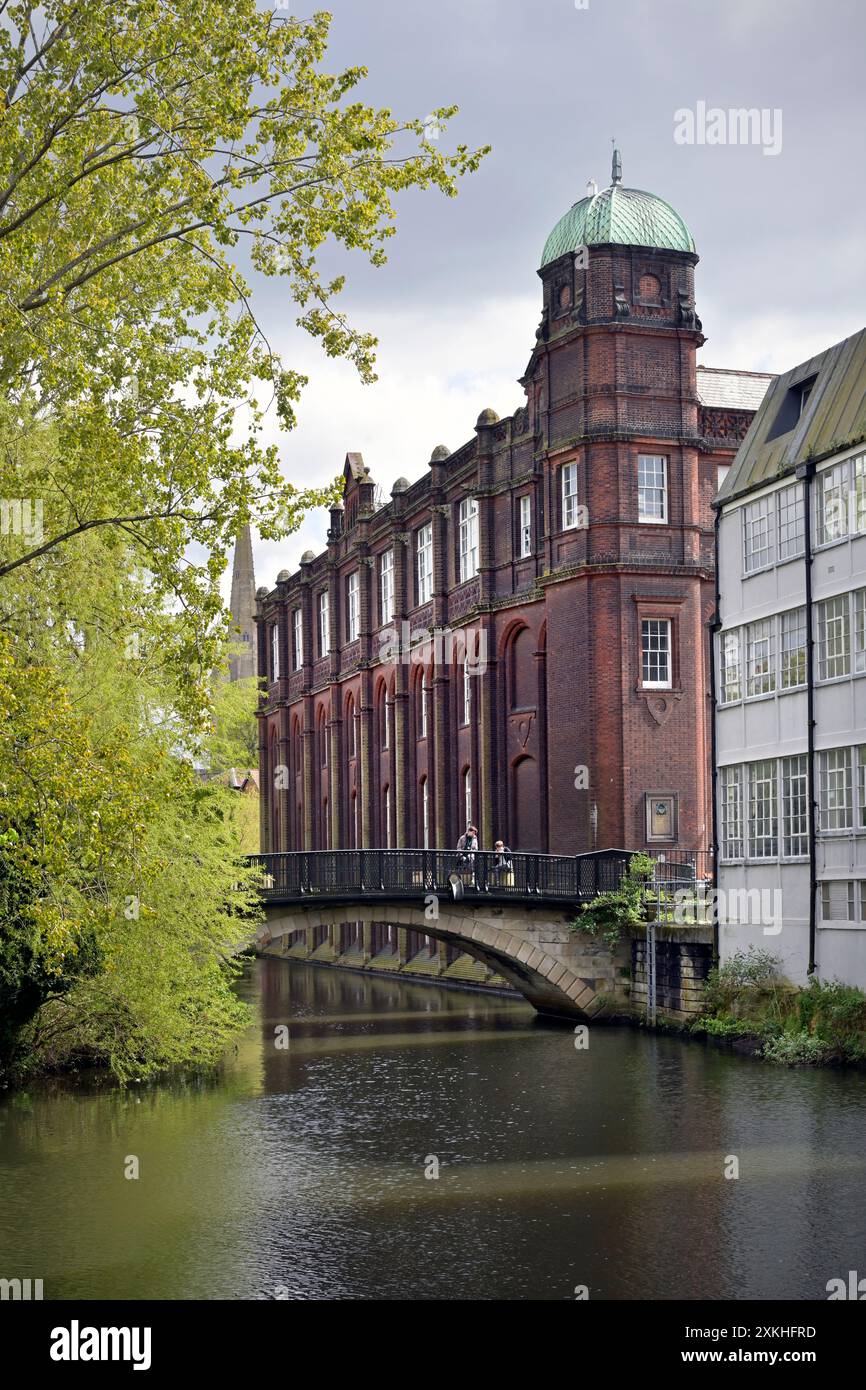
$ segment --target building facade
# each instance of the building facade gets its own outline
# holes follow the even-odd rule
[[[397,481],[388,504],[377,509],[371,473],[358,453],[345,458],[343,501],[331,511],[327,548],[257,593],[262,848],[272,850],[405,845],[451,847],[471,820],[486,848],[499,836],[514,849],[570,854],[610,846],[705,849],[711,840],[709,622],[714,606],[713,499],[770,381],[765,375],[697,368],[695,354],[704,341],[694,299],[695,244],[682,218],[661,198],[623,186],[617,153],[608,190],[591,189],[556,225],[541,255],[542,317],[521,383],[526,401],[508,418],[482,410],[471,439],[453,452],[440,444],[418,482]]]
[[[804,985],[810,973],[866,987],[866,329],[780,377],[768,393],[719,495],[718,571],[720,596],[716,668],[716,716],[721,959],[752,945],[780,957],[785,975]]]

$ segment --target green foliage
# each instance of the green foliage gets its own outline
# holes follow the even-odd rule
[[[762,1053],[768,1060],[786,1064],[817,1064],[833,1061],[857,1062],[866,1060],[866,993],[838,981],[822,982],[814,978],[805,990],[788,987],[778,974],[779,958],[750,946],[749,950],[737,953],[721,967],[710,972],[706,988],[707,1013],[694,1024],[695,1029],[717,1035],[749,1034],[765,1038]]]
[[[254,715],[258,702],[257,680],[254,676],[233,681],[217,681],[214,694],[213,729],[203,742],[203,752],[212,776],[235,768],[239,771],[257,767],[258,759],[258,730]]]
[[[394,227],[394,197],[404,190],[436,188],[450,197],[484,153],[438,140],[455,109],[439,110],[437,140],[431,144],[421,118],[401,120],[356,98],[364,70],[323,71],[330,16],[299,20],[248,0],[49,1],[38,7],[12,0],[0,25],[0,276],[6,309],[0,320],[0,498],[25,502],[0,542],[0,993],[0,1068],[7,1072],[101,1061],[123,1079],[180,1062],[211,1062],[246,1016],[231,990],[235,958],[259,909],[241,856],[254,840],[251,803],[218,786],[201,787],[188,763],[209,739],[214,765],[254,765],[250,683],[218,687],[213,728],[212,672],[223,656],[229,625],[218,587],[240,526],[250,521],[267,540],[286,535],[334,490],[297,487],[282,477],[276,446],[262,443],[265,414],[272,404],[280,426],[291,429],[305,378],[275,356],[260,329],[234,251],[245,243],[257,272],[279,277],[299,328],[372,381],[375,339],[352,326],[336,306],[344,277],[323,282],[316,266],[320,250],[359,251],[378,266]]]
[[[639,852],[631,857],[618,889],[599,894],[589,903],[583,905],[581,916],[571,924],[571,931],[583,931],[600,936],[608,943],[615,944],[624,932],[645,920],[645,908],[650,896],[646,890],[646,884],[653,872],[653,862],[650,856]]]

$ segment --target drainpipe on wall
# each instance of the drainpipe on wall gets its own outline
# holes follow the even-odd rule
[[[814,766],[815,760],[813,600],[812,595],[812,483],[815,471],[815,463],[804,463],[796,468],[796,478],[804,484],[804,532],[806,647],[807,735],[808,834],[810,895],[809,910],[809,955],[808,974],[813,975],[817,969],[816,956],[816,902],[817,898],[815,788]]]
[[[711,822],[712,884],[714,894],[718,887],[718,857],[719,851],[717,821],[717,746],[716,723],[717,699],[716,664],[716,636],[721,628],[720,608],[721,600],[719,578],[719,537],[721,510],[716,508],[714,523],[715,611],[708,625],[709,638],[711,764]],[[717,965],[719,957],[719,929],[717,900],[714,896],[713,927],[713,965]]]

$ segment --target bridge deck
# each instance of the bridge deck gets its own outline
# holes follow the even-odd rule
[[[413,899],[433,894],[458,898],[580,904],[603,892],[617,889],[633,851],[613,849],[575,856],[517,853],[509,855],[504,865],[494,852],[460,853],[456,851],[405,848],[286,852],[249,856],[260,872],[259,889],[266,900],[283,903],[302,902],[311,898],[350,902],[371,898],[384,900]],[[658,861],[656,867],[669,882],[688,883],[706,875],[706,856],[700,852],[678,852]]]

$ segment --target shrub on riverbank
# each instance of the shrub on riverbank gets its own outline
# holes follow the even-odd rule
[[[840,982],[812,980],[804,990],[793,987],[778,973],[779,960],[770,953],[752,948],[737,953],[709,975],[706,988],[706,1009],[692,1029],[714,1036],[739,1037],[752,1036],[762,1042],[761,1055],[769,1060],[789,1065],[814,1065],[832,1062],[860,1062],[866,1060],[866,993]]]

